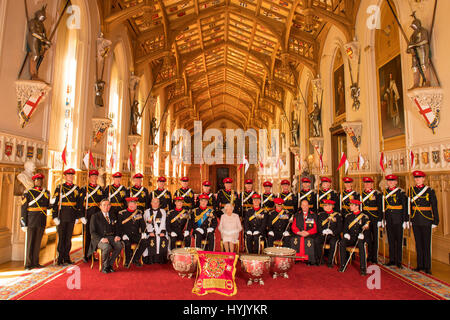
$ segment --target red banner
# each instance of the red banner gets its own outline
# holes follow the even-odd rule
[[[234,253],[222,253],[202,251],[198,251],[198,268],[197,277],[192,292],[201,296],[210,293],[216,293],[227,296],[234,296],[237,292],[237,288],[235,282],[236,264],[239,257]]]

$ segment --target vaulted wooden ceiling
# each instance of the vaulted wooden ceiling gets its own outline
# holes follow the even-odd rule
[[[104,31],[113,30],[115,24],[126,24],[133,42],[137,67],[150,67],[154,76],[154,91],[166,87],[168,104],[175,106],[176,116],[183,120],[184,127],[191,129],[195,120],[202,120],[206,123],[225,118],[244,128],[251,127],[266,127],[268,119],[277,108],[282,108],[286,90],[296,94],[299,73],[306,66],[316,75],[320,59],[320,52],[327,32],[331,25],[338,27],[350,41],[353,36],[353,27],[360,0],[98,0],[103,12]]]

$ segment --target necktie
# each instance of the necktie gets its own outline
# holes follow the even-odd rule
[[[108,223],[109,224],[110,224],[110,220],[108,214],[105,214],[105,217]]]

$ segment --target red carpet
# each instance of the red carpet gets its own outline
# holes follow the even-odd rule
[[[338,273],[337,268],[329,269],[325,266],[317,267],[309,267],[303,264],[296,264],[291,271],[289,279],[279,279],[266,278],[264,286],[255,285],[247,286],[247,279],[241,271],[239,261],[236,282],[238,289],[238,294],[230,298],[214,294],[199,297],[191,293],[194,280],[179,277],[170,264],[164,265],[152,265],[141,268],[132,267],[128,270],[121,268],[115,273],[106,275],[99,272],[97,268],[91,269],[89,265],[84,263],[79,264],[81,272],[81,290],[68,290],[66,283],[71,274],[63,273],[44,284],[36,286],[16,297],[16,299],[37,300],[173,300],[267,300],[289,300],[308,299],[319,300],[326,299],[349,300],[425,300],[438,298],[430,292],[418,287],[394,274],[381,269],[381,289],[368,289],[366,285],[368,277],[359,276],[359,266],[355,263],[344,273]]]

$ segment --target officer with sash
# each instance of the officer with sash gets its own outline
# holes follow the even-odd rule
[[[183,203],[184,199],[181,197],[176,197],[174,201],[175,201],[175,208],[169,211],[167,218],[167,231],[170,236],[170,249],[173,250],[174,248],[185,247],[190,247],[191,242],[190,231],[192,230],[193,222],[191,218],[191,211],[183,208]]]
[[[432,231],[439,225],[439,218],[436,194],[432,188],[424,185],[425,179],[425,173],[421,171],[413,171],[415,186],[410,188],[409,192],[410,206],[410,218],[415,238],[417,258],[417,267],[413,270],[418,271],[422,270],[428,274],[431,274],[431,243]]]
[[[383,217],[382,208],[382,194],[373,188],[374,182],[372,178],[368,177],[364,177],[363,180],[364,185],[364,189],[361,195],[362,209],[363,213],[367,215],[370,221],[369,230],[369,235],[367,240],[368,246],[368,256],[367,260],[377,265],[378,261],[378,242],[379,228],[382,227],[382,221]]]
[[[162,264],[167,263],[168,243],[167,232],[167,214],[165,210],[160,207],[160,203],[158,198],[153,198],[151,202],[151,208],[147,209],[144,214],[144,219],[146,223],[147,232],[149,235],[148,243],[148,247],[149,263],[160,263]],[[146,256],[146,253],[143,254]]]
[[[275,210],[269,213],[269,217],[267,222],[268,226],[267,228],[268,232],[267,235],[267,239],[268,247],[279,246],[286,247],[290,247],[291,243],[291,237],[290,228],[294,218],[293,214],[283,208],[284,200],[281,198],[274,198]]]
[[[200,205],[192,211],[191,218],[193,221],[193,234],[195,241],[195,246],[204,250],[209,251],[214,251],[215,245],[215,237],[214,232],[218,225],[217,218],[213,210],[207,206],[209,198],[208,196],[203,194],[199,196]],[[206,239],[206,244],[205,242],[201,243]]]
[[[253,180],[251,179],[246,179],[244,182],[244,191],[241,192],[238,200],[240,204],[241,211],[239,215],[241,216],[239,217],[245,217],[246,211],[247,211],[253,207],[253,202],[252,195],[257,194],[253,189]]]
[[[47,210],[49,209],[50,201],[50,194],[48,190],[42,188],[44,176],[39,173],[31,177],[34,183],[34,187],[25,192],[22,198],[21,217],[20,221],[22,230],[26,233],[25,253],[25,269],[30,270],[34,268],[42,268],[43,266],[39,264],[39,257],[41,241],[45,230],[47,219]]]
[[[167,189],[165,185],[166,183],[166,178],[162,176],[157,179],[157,188],[153,191],[150,194],[150,200],[151,200],[156,197],[160,200],[160,208],[165,210],[167,212],[171,209],[173,209],[171,192]]]
[[[190,189],[188,185],[189,183],[189,178],[187,177],[183,177],[180,179],[181,183],[181,188],[177,189],[174,193],[174,198],[177,197],[181,197],[184,199],[183,202],[183,208],[187,210],[192,210],[194,207],[195,200],[194,199],[194,193],[191,188]]]
[[[341,264],[339,272],[344,272],[346,263],[348,262],[348,256],[346,248],[349,246],[354,246],[359,249],[360,263],[360,275],[367,275],[367,266],[365,244],[367,238],[370,221],[368,217],[363,213],[360,210],[361,201],[354,199],[350,201],[350,207],[351,213],[348,213],[344,218],[343,238],[340,242],[340,262]]]
[[[209,198],[207,207],[213,209],[215,213],[216,212],[218,207],[217,202],[216,195],[213,195],[215,194],[211,192],[211,182],[209,181],[204,181],[202,184],[202,193],[200,194],[207,195],[208,195]],[[197,197],[196,200],[195,206],[196,208],[199,207],[200,201],[199,197]]]
[[[274,210],[274,199],[276,198],[275,194],[273,194],[271,190],[273,184],[269,181],[267,181],[263,183],[264,192],[262,195],[261,207],[264,208],[264,209],[267,214]]]
[[[138,198],[137,203],[137,208],[143,213],[149,206],[150,208],[150,198],[148,190],[142,185],[143,181],[143,175],[140,173],[138,173],[133,176],[133,183],[134,185],[129,188],[127,193],[127,197],[136,198]]]
[[[260,254],[260,244],[261,240],[265,237],[266,226],[267,226],[268,215],[265,210],[261,206],[261,196],[255,193],[252,196],[253,203],[252,208],[246,211],[243,222],[244,226],[245,238],[245,245],[247,253],[254,254]]]
[[[110,202],[111,208],[108,214],[116,220],[118,212],[123,210],[127,208],[126,195],[127,192],[126,187],[121,184],[122,174],[119,172],[117,172],[112,175],[113,180],[113,184],[106,187],[104,191],[104,195]]]
[[[335,203],[333,200],[324,200],[324,211],[320,212],[317,219],[318,225],[318,230],[317,245],[320,250],[319,263],[320,264],[323,257],[325,251],[324,247],[327,243],[330,246],[327,257],[327,267],[332,268],[336,253],[337,245],[340,239],[340,235],[343,229],[343,219],[341,213],[334,211],[334,207]]]
[[[340,201],[338,193],[335,190],[331,189],[331,185],[332,181],[330,178],[326,177],[322,177],[321,180],[321,187],[319,190],[317,200],[317,210],[320,212],[324,210],[323,207],[324,207],[323,202],[325,200],[332,200],[336,203],[335,204],[334,210],[340,212],[341,208],[340,207]]]
[[[84,238],[84,255],[83,262],[89,262],[90,258],[88,253],[89,251],[91,241],[90,222],[92,215],[99,211],[99,205],[100,201],[104,199],[104,192],[101,187],[97,183],[99,172],[96,170],[90,170],[89,173],[89,183],[87,187],[86,186],[81,188],[81,196],[83,200],[83,205],[82,209],[83,215],[86,219]]]
[[[291,191],[290,182],[287,180],[282,180],[281,183],[281,187],[282,191],[279,195],[278,197],[282,199],[283,199],[283,209],[289,212],[290,215],[294,215],[298,210],[298,202],[297,193]]]
[[[128,208],[119,212],[117,221],[118,227],[118,234],[124,242],[125,248],[125,266],[128,268],[131,262],[137,266],[141,267],[140,259],[143,253],[148,248],[148,236],[146,233],[146,224],[143,217],[143,212],[137,207],[138,198],[134,197],[130,197],[126,198]],[[134,251],[130,248],[132,244],[138,244]]]
[[[57,186],[51,200],[52,210],[52,217],[57,228],[58,238],[58,247],[57,245],[58,257],[57,264],[60,265],[73,264],[70,258],[70,252],[72,244],[72,237],[75,221],[80,218],[82,223],[86,224],[88,220],[83,216],[82,205],[83,200],[79,187],[73,183],[74,179],[75,171],[74,169],[69,169],[63,172],[65,181],[67,182]]]
[[[349,213],[350,213],[349,204],[350,204],[350,200],[355,199],[360,200],[360,196],[359,193],[354,190],[353,189],[353,178],[348,177],[344,177],[343,179],[344,185],[344,190],[341,192],[340,197],[341,214],[344,216]]]
[[[398,181],[398,177],[392,174],[386,176],[387,183],[388,187],[385,191],[384,199],[385,221],[388,239],[389,251],[389,262],[385,265],[390,266],[396,265],[398,268],[402,268],[402,256],[403,234],[403,230],[408,227],[407,200],[405,193],[401,188],[397,187]]]
[[[225,178],[223,181],[224,185],[224,189],[221,189],[218,191],[217,198],[218,209],[217,214],[219,219],[222,214],[223,214],[223,209],[225,205],[225,204],[230,203],[234,206],[234,213],[238,213],[238,215],[241,211],[240,207],[240,203],[238,200],[238,195],[236,191],[232,190],[232,186],[233,180],[232,178]]]
[[[299,202],[299,206],[302,200],[306,200],[308,201],[310,210],[317,213],[317,193],[312,189],[311,188],[311,183],[312,183],[310,179],[306,177],[305,177],[301,179],[302,187],[302,188],[298,195]]]
[[[292,238],[292,248],[296,250],[298,256],[306,257],[308,258],[300,258],[300,260],[307,260],[307,265],[318,265],[318,262],[316,258],[318,254],[317,251],[316,241],[318,229],[316,213],[310,210],[308,200],[304,199],[300,203],[301,211],[294,215],[294,219],[292,225],[292,231],[294,235]]]

